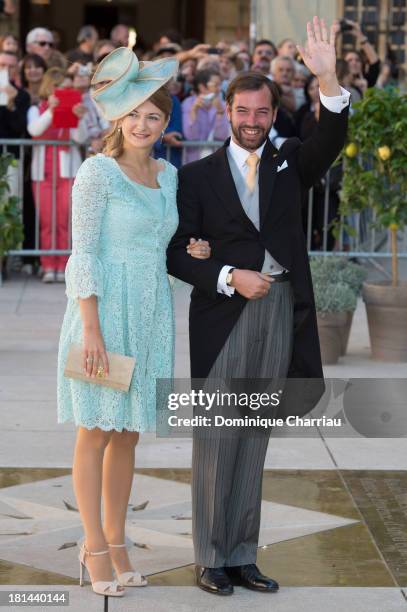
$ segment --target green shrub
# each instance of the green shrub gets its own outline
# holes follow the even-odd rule
[[[349,311],[354,311],[356,307],[357,299],[355,292],[351,289],[349,285],[342,283],[324,285],[318,284],[314,285],[314,293],[317,313],[327,313]]]
[[[350,261],[345,257],[327,256],[329,257],[314,257],[310,259],[310,265],[314,290],[317,312],[337,312],[343,310],[353,310],[356,308],[357,298],[360,293],[363,281],[367,278],[367,271],[360,265]]]
[[[0,259],[10,250],[18,248],[21,244],[24,238],[23,225],[21,219],[21,212],[19,206],[19,198],[9,195],[9,188],[7,180],[7,174],[9,166],[15,166],[16,162],[11,154],[0,155]]]

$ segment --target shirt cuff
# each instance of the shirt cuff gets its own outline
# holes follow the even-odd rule
[[[224,294],[230,297],[234,294],[236,288],[231,287],[226,284],[226,278],[230,270],[232,270],[233,266],[226,265],[222,267],[222,268],[219,274],[217,286],[217,292]]]
[[[321,103],[331,112],[336,113],[340,113],[343,109],[349,105],[350,94],[347,90],[340,86],[341,91],[341,95],[335,96],[328,96],[324,95],[321,91],[319,91],[320,99]]]

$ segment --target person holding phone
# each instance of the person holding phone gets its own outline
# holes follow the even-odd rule
[[[352,100],[355,102],[362,98],[367,88],[375,86],[380,72],[380,60],[374,48],[369,41],[368,37],[363,33],[358,23],[350,20],[341,20],[341,29],[342,33],[348,33],[354,36],[356,44],[360,47],[360,51],[356,50],[347,52],[344,59],[348,64],[352,79],[351,86],[354,91],[352,91]]]
[[[18,57],[16,53],[12,52],[0,51],[0,138],[16,139],[17,138],[24,138],[26,129],[27,113],[30,103],[30,98],[27,92],[17,86],[16,81],[18,70]],[[9,167],[8,180],[11,195],[18,195],[18,167]],[[19,159],[19,147],[7,146],[4,151],[13,154],[15,159]]]
[[[195,140],[204,141],[223,140],[229,135],[230,129],[226,114],[226,106],[221,95],[221,77],[219,73],[211,70],[202,70],[197,72],[194,82],[195,95],[189,97],[184,100],[182,104],[183,126],[183,132],[186,140]],[[185,159],[189,162],[200,158],[210,153],[206,147],[203,149],[194,147],[186,149]]]
[[[32,152],[31,175],[34,199],[40,219],[40,245],[42,250],[55,249],[69,249],[70,188],[82,160],[79,149],[75,146],[60,145],[55,148],[51,146],[35,146]],[[31,106],[28,112],[28,131],[35,140],[73,140],[78,144],[86,141],[88,137],[84,116],[87,110],[80,102],[71,109],[78,120],[76,128],[62,127],[54,127],[54,113],[60,102],[55,93],[57,88],[61,86],[65,79],[65,74],[57,68],[50,68],[44,75],[39,92],[40,104]],[[68,257],[60,255],[42,255],[41,262],[44,283],[65,282],[65,268]]]

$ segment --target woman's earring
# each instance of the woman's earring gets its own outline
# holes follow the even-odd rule
[[[118,130],[121,134],[122,129],[121,126],[118,126]]]
[[[163,129],[161,133],[161,144],[163,143],[163,139],[165,134],[165,129]]]

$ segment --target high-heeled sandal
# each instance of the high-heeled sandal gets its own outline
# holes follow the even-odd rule
[[[117,580],[112,581],[96,581],[91,584],[93,591],[97,594],[114,597],[123,597],[125,590],[120,590],[120,585]],[[89,571],[85,563],[86,556],[97,556],[105,554],[109,554],[109,550],[97,552],[91,552],[87,550],[85,543],[82,543],[79,554],[80,570],[80,574],[79,583],[82,587],[84,583],[85,570],[87,570],[90,578]]]
[[[136,571],[128,571],[120,574],[116,573],[118,583],[122,586],[127,587],[138,587],[147,586],[148,582],[145,576]],[[109,547],[114,548],[126,548],[126,544],[108,544]]]

